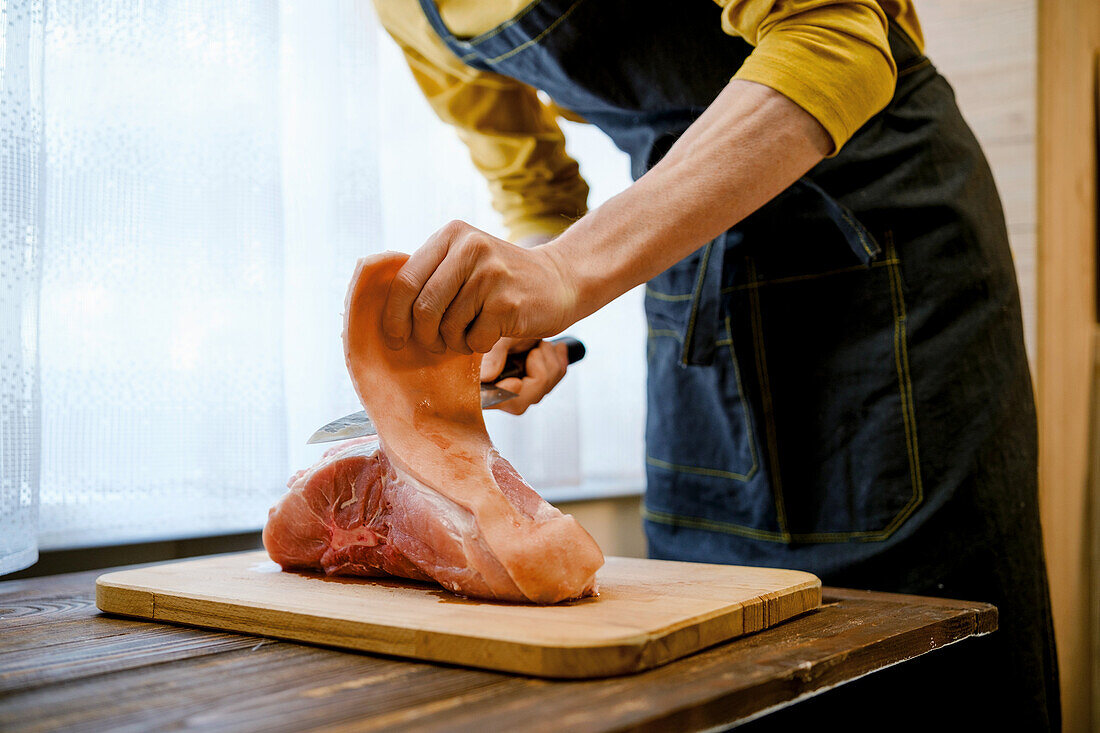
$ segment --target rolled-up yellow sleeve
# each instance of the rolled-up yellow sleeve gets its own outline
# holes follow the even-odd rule
[[[443,121],[455,127],[470,152],[472,161],[488,181],[494,208],[499,211],[510,236],[515,240],[536,235],[557,235],[586,212],[588,187],[580,174],[578,164],[566,153],[564,137],[552,108],[542,103],[534,89],[508,77],[469,68],[452,55],[426,25],[420,8],[400,13],[387,13],[390,4],[375,1],[384,25],[401,48],[415,79],[433,110]]]
[[[756,82],[771,87],[799,105],[820,122],[832,139],[835,153],[859,128],[888,103],[893,94],[897,72],[887,39],[887,17],[876,0],[715,0],[722,8],[722,27],[725,32],[742,37],[755,48],[733,78]]]

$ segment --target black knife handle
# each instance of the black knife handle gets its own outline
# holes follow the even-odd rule
[[[507,357],[504,367],[500,375],[496,377],[494,381],[498,381],[508,378],[522,378],[525,374],[525,365],[530,349],[522,351],[510,353]],[[566,336],[551,340],[551,343],[561,343],[566,345],[568,356],[568,361],[571,365],[582,359],[586,352],[584,344],[576,338]]]

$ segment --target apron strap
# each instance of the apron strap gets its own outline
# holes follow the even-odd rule
[[[794,184],[811,193],[822,204],[824,212],[842,234],[852,251],[863,264],[869,265],[881,255],[882,250],[871,234],[847,207],[845,207],[816,183],[807,177],[803,177]]]

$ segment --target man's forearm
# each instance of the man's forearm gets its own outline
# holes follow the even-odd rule
[[[654,277],[756,210],[805,174],[830,152],[831,142],[822,125],[792,101],[768,87],[745,81],[733,81],[677,142],[661,162],[623,192],[587,214],[545,248],[576,285],[574,308],[576,319],[587,316],[631,288]]]

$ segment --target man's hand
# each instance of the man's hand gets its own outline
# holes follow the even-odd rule
[[[488,352],[501,337],[540,338],[556,334],[576,320],[571,314],[577,297],[567,269],[551,251],[549,245],[527,249],[506,242],[462,222],[453,221],[437,232],[407,260],[392,282],[383,311],[382,324],[386,345],[395,350],[412,339],[437,354],[448,348],[461,353]]]
[[[531,349],[525,361],[525,377],[504,379],[497,383],[498,387],[517,393],[517,397],[502,402],[489,409],[499,409],[515,415],[521,415],[532,405],[537,403],[556,386],[565,375],[568,365],[568,351],[565,344],[529,339],[502,338],[484,356],[481,366],[481,382],[493,382],[503,369],[508,354]]]

